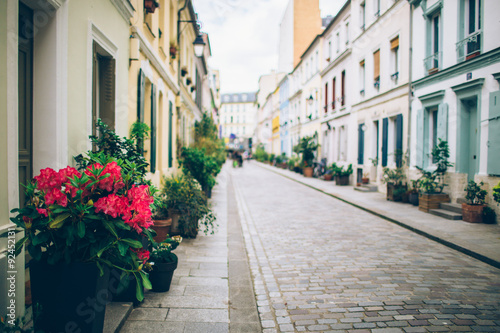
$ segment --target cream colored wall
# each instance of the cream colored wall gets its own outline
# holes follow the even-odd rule
[[[98,28],[110,42],[116,46],[116,90],[115,128],[118,135],[123,136],[128,134],[129,127],[128,120],[128,81],[129,49],[129,25],[118,12],[110,1],[91,0],[87,1],[69,1],[68,40],[68,148],[68,163],[72,162],[70,158],[89,148],[89,136],[92,126],[90,117],[92,110],[92,41],[89,34],[90,24]]]

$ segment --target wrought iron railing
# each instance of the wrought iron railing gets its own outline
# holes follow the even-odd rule
[[[473,58],[481,53],[481,42],[482,30],[479,30],[470,34],[463,39],[456,43],[457,57],[458,62],[460,62]]]
[[[424,64],[425,70],[429,73],[433,73],[439,70],[441,64],[442,52],[438,52],[429,56],[424,59]]]

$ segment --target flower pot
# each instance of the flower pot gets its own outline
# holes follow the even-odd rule
[[[462,203],[462,220],[466,222],[477,223],[482,223],[483,221],[483,210],[485,206],[483,205],[471,205],[464,203]]]
[[[178,261],[168,263],[155,263],[153,266],[153,270],[149,273],[149,278],[152,285],[152,291],[157,292],[164,292],[169,291],[174,271],[177,267]]]
[[[419,196],[418,192],[410,192],[409,195],[409,201],[412,205],[417,206],[419,205]]]
[[[443,203],[450,202],[450,199],[448,194],[442,193],[432,194],[424,193],[419,195],[419,210],[426,212],[429,212],[429,210],[434,209],[438,209],[440,208],[440,204]]]
[[[397,185],[393,183],[389,182],[388,184],[387,182],[387,197],[386,195],[387,200],[392,201],[398,202],[403,200],[403,196],[406,191],[406,185]]]
[[[176,209],[168,209],[168,213],[169,215],[172,219],[171,228],[170,233],[171,231],[171,235],[177,235],[180,233],[179,226],[180,211]]]
[[[88,332],[102,332],[106,305],[109,293],[108,288],[109,270],[104,267],[104,275],[100,277],[100,272],[95,263],[76,263],[51,265],[47,263],[31,260],[30,265],[30,272],[32,299],[35,306],[40,305],[40,313],[35,315],[34,331],[57,332],[66,332],[71,324],[71,331]]]
[[[164,241],[170,233],[171,226],[172,222],[172,218],[167,218],[169,219],[157,220],[153,220],[153,224],[154,223],[151,227],[157,234],[158,235],[154,237],[154,240],[158,243],[160,243]]]
[[[325,174],[324,176],[324,180],[327,181],[331,181],[333,179],[333,175],[331,174]]]
[[[336,185],[344,186],[349,185],[349,175],[345,175],[343,176],[335,176],[335,179]]]
[[[303,169],[303,173],[304,177],[312,177],[313,175],[313,168],[311,167],[304,167]]]
[[[171,55],[172,59],[175,59],[177,51],[176,47],[172,46],[171,46],[169,51],[170,53],[170,57]]]
[[[364,178],[363,176],[362,180],[362,184],[369,184],[369,178]]]

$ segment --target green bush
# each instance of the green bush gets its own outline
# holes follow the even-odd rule
[[[217,127],[210,116],[205,112],[202,117],[200,121],[195,122],[195,142],[192,147],[200,149],[205,149],[205,153],[215,159],[220,168],[225,163],[226,159],[225,145],[223,140],[218,138],[217,133]]]
[[[256,160],[260,162],[264,162],[269,160],[269,155],[265,150],[263,145],[261,144],[259,144],[256,149],[254,156]]]
[[[474,182],[476,181],[470,180],[467,186],[464,190],[466,192],[466,196],[465,198],[468,204],[471,205],[483,205],[485,202],[485,198],[488,192],[480,187],[484,185],[483,181],[478,184],[478,183]]]
[[[300,139],[299,143],[295,147],[294,145],[293,151],[297,154],[302,156],[302,165],[305,167],[312,167],[315,156],[315,153],[320,145],[316,143],[314,137],[310,136],[307,136]]]
[[[195,178],[199,183],[204,191],[210,191],[216,183],[215,176],[220,172],[220,168],[216,161],[213,157],[206,155],[204,147],[201,149],[189,147],[190,148],[183,147],[182,149],[180,162],[183,169],[184,174],[189,174]]]

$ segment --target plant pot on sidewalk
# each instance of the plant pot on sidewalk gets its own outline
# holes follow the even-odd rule
[[[152,270],[149,274],[149,278],[152,285],[152,291],[157,292],[165,292],[169,291],[174,272],[177,267],[178,261],[168,263],[155,263]]]
[[[369,184],[369,180],[371,179],[367,178],[364,178],[364,177],[360,180],[362,180],[362,184]]]
[[[312,177],[313,175],[313,168],[311,167],[304,167],[303,169],[303,173],[304,177]]]
[[[344,175],[346,176],[335,176],[335,179],[336,185],[342,186],[346,186],[349,185],[349,180],[350,176],[348,175]]]
[[[154,240],[159,243],[165,240],[170,233],[172,222],[172,218],[168,218],[166,219],[158,220],[154,219],[151,228],[156,232],[157,236],[154,237]]]
[[[483,223],[483,212],[485,205],[470,205],[466,203],[462,203],[462,220],[466,222],[477,223]]]
[[[56,332],[66,332],[68,323],[73,322],[75,331],[97,333],[103,330],[105,307],[108,300],[108,293],[109,270],[104,266],[104,275],[100,277],[100,272],[95,263],[76,263],[51,265],[47,263],[31,260],[30,265],[31,287],[33,304],[40,307],[40,313],[35,313],[35,331]],[[93,301],[95,305],[90,305],[89,300]]]
[[[169,209],[168,212],[169,217],[172,219],[170,233],[172,235],[179,235],[180,233],[179,225],[180,211],[176,209]]]
[[[331,174],[325,174],[324,176],[324,180],[327,181],[331,181],[333,179],[333,175]]]
[[[417,206],[419,205],[419,196],[418,192],[410,192],[409,195],[409,201],[412,205]]]
[[[450,199],[448,194],[444,193],[436,193],[432,194],[426,193],[424,193],[419,195],[419,209],[420,211],[429,212],[429,210],[434,209],[439,209],[441,203],[445,203],[450,202]]]

